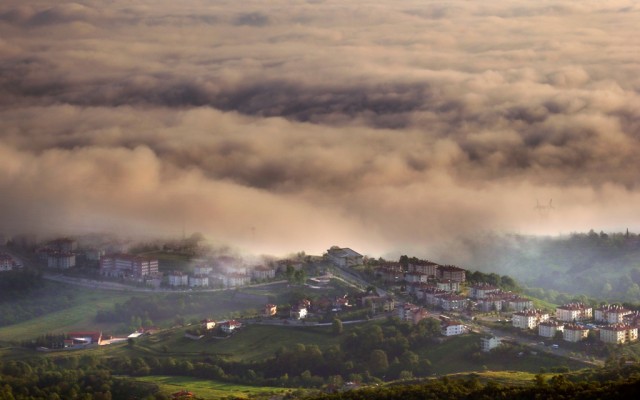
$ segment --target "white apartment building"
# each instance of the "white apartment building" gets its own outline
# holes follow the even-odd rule
[[[558,321],[553,321],[550,320],[542,322],[538,325],[538,335],[542,337],[550,338],[554,338],[558,331],[562,332],[564,329],[564,324]]]
[[[587,306],[582,303],[571,303],[558,307],[556,310],[556,317],[558,320],[567,322],[588,320],[592,318],[592,308]]]
[[[549,320],[549,314],[543,312],[539,310],[524,310],[526,311],[517,312],[513,314],[512,319],[512,326],[523,329],[532,329],[538,326],[541,322]]]
[[[578,342],[586,338],[587,338],[589,330],[588,328],[573,324],[565,325],[563,332],[563,340],[570,342]]]
[[[600,328],[600,338],[603,342],[615,344],[632,342],[638,340],[638,328],[623,324],[616,324]]]

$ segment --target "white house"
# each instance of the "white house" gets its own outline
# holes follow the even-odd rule
[[[442,335],[447,336],[459,335],[466,332],[466,327],[461,322],[455,321],[450,321],[442,323],[441,327],[441,331]]]
[[[291,308],[290,313],[290,317],[294,319],[298,319],[298,320],[306,318],[308,314],[308,311],[306,307],[300,306],[295,306]]]
[[[493,349],[501,345],[501,339],[497,337],[493,336],[489,336],[491,337],[481,337],[481,351],[486,352],[488,352]]]

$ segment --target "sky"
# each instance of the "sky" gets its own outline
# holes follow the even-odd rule
[[[448,247],[457,237],[492,232],[552,235],[576,231],[640,229],[640,42],[637,37],[640,20],[640,2],[631,0],[343,1],[323,0],[217,1],[210,0],[64,1],[3,0],[0,6],[0,228],[6,234],[31,231],[70,234],[103,230],[132,235],[180,235],[182,231],[203,233],[210,239],[252,251],[279,254],[302,250],[315,255],[336,244],[374,256],[402,253],[424,256],[455,251]]]

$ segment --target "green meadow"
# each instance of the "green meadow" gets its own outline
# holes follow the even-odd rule
[[[186,377],[166,376],[149,376],[136,378],[137,381],[156,383],[164,394],[170,394],[185,390],[192,392],[199,398],[208,399],[245,398],[268,398],[274,395],[280,395],[292,392],[292,389],[288,389],[271,387],[262,387],[248,386],[216,381]]]

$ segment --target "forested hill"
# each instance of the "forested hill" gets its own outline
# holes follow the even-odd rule
[[[593,230],[587,233],[577,233],[566,236],[552,237],[538,237],[518,235],[500,235],[490,234],[462,239],[449,248],[449,257],[455,257],[455,261],[471,270],[475,269],[486,272],[494,272],[511,276],[529,287],[540,287],[544,289],[619,301],[640,302],[640,235],[632,233],[597,233]]]
[[[472,377],[468,379],[451,379],[447,377],[418,385],[398,385],[328,394],[312,398],[316,400],[420,400],[503,399],[577,399],[584,400],[609,398],[614,399],[625,399],[636,398],[640,392],[640,370],[638,366],[632,366],[625,369],[594,372],[586,371],[582,376],[558,375],[548,379],[541,375],[536,376],[536,381],[530,386],[502,385],[491,381],[483,385],[477,378]]]

